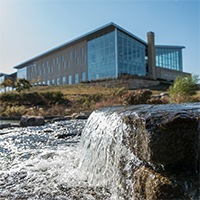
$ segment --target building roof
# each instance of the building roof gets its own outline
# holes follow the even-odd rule
[[[155,48],[168,48],[181,49],[186,48],[184,46],[180,46],[168,45],[155,45]]]
[[[127,34],[135,39],[140,42],[146,45],[147,45],[147,43],[141,39],[130,32],[121,27],[116,24],[112,22],[111,22],[107,24],[91,31],[74,39],[54,48],[50,49],[50,50],[39,55],[28,60],[23,63],[20,64],[16,66],[14,66],[14,68],[19,69],[24,67],[34,62],[38,59],[42,58],[48,55],[50,55],[63,49],[67,47],[75,44],[82,41],[91,39],[102,32],[102,33],[106,31],[107,30],[114,30],[115,28]]]

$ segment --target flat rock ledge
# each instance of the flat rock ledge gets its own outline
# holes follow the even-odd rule
[[[20,125],[21,127],[34,126],[41,126],[45,124],[45,121],[43,116],[22,116],[20,120]]]
[[[89,115],[90,117],[91,112],[82,112],[78,113],[73,113],[72,115],[64,116],[25,116],[19,117],[21,116],[13,117],[0,117],[1,120],[20,120],[20,123],[18,124],[4,123],[6,124],[0,124],[0,130],[2,129],[14,127],[19,127],[36,126],[42,126],[46,123],[48,122],[52,123],[60,121],[66,121],[75,119],[79,120],[84,119],[88,119]]]

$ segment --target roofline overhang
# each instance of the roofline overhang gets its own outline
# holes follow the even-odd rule
[[[180,49],[184,49],[185,47],[186,46],[182,46],[170,45],[155,45],[155,48],[169,48]]]
[[[87,40],[89,40],[95,37],[95,35],[97,35],[101,33],[102,31],[102,33],[107,30],[115,30],[115,28],[121,31],[130,36],[136,40],[144,44],[145,45],[147,45],[147,43],[141,39],[130,32],[121,27],[116,24],[112,22],[109,23],[91,31],[78,37],[63,44],[51,49],[50,50],[38,55],[38,56],[32,58],[18,65],[14,66],[15,69],[19,69],[23,68],[39,59],[40,59],[48,55],[50,55],[59,51],[65,48],[75,44],[82,41]]]

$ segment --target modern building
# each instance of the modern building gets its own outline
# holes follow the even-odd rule
[[[155,45],[153,32],[147,32],[147,43],[138,37],[119,26],[114,23],[110,23],[84,35],[29,60],[14,67],[17,71],[17,78],[25,78],[34,84],[56,85],[65,84],[76,84],[82,82],[100,79],[110,77],[116,78],[121,74],[131,74],[141,76],[147,76],[152,79],[156,80],[157,79],[174,80],[177,75],[183,72],[182,59],[182,52],[183,46]]]
[[[15,85],[14,84],[17,78],[17,73],[15,72],[16,73],[8,74],[0,73],[0,84],[4,82],[5,80],[10,79],[12,82],[12,87],[2,88],[0,88],[0,93],[3,91],[5,91],[5,89],[10,91],[14,89]]]

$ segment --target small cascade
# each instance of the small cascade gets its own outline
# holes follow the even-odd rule
[[[200,108],[200,103],[190,104],[150,105],[143,105],[124,107],[114,107],[102,108],[92,113],[83,131],[81,140],[78,149],[79,158],[78,161],[78,168],[86,174],[88,183],[92,186],[97,186],[108,187],[112,194],[111,199],[181,199],[194,199],[198,194],[197,165],[198,143]]]

